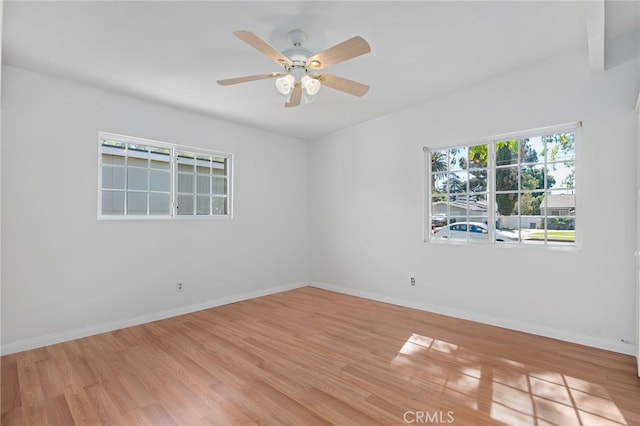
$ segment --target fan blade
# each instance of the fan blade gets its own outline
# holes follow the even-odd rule
[[[338,90],[348,93],[355,96],[362,96],[368,92],[369,86],[361,83],[344,78],[329,74],[321,74],[316,77],[321,81],[322,85]]]
[[[285,103],[285,107],[292,107],[299,106],[301,102],[302,94],[302,88],[300,84],[296,84],[290,99],[289,102]]]
[[[218,80],[217,83],[224,86],[253,81],[272,78],[287,74],[283,73],[273,72],[273,73],[258,75],[249,76],[233,78],[230,79]]]
[[[283,55],[283,54],[268,44],[252,32],[246,31],[235,31],[234,34],[235,35],[274,61],[284,66],[291,66],[292,64],[291,60]]]
[[[360,36],[356,36],[330,48],[311,57],[307,61],[307,66],[311,69],[322,69],[356,57],[371,51],[370,45]]]

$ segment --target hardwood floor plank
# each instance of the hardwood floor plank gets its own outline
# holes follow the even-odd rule
[[[76,384],[66,384],[64,391],[64,396],[75,425],[97,425],[101,424],[100,419],[92,404],[90,403],[90,399],[84,388]],[[33,424],[49,424],[47,423],[30,423]]]
[[[31,424],[46,424],[45,401],[45,397],[42,388],[41,382],[34,362],[28,355],[17,360],[18,377],[20,382],[21,400],[21,406],[24,407],[24,414],[27,422]]]
[[[341,425],[431,423],[469,425],[610,425],[621,426],[640,425],[640,383],[632,357],[555,340],[317,289],[306,287],[11,355],[1,357],[1,425],[6,426],[99,424],[104,425],[310,425],[337,424]]]
[[[49,359],[44,359],[36,362],[36,366],[41,383],[41,387],[44,395],[47,399],[63,395],[64,391],[64,384],[61,372],[55,362]]]
[[[104,386],[100,384],[94,384],[83,387],[86,394],[95,414],[103,425],[117,425],[122,424],[123,420],[120,414],[121,410],[106,390]]]
[[[64,394],[59,394],[47,399],[45,409],[47,417],[47,421],[46,424],[55,425],[66,425],[68,426],[76,424]]]
[[[14,354],[2,357],[0,366],[1,400],[1,411],[2,415],[11,411],[21,406],[21,396],[20,383],[18,371],[17,360],[19,356]]]

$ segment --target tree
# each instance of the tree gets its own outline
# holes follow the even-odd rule
[[[562,180],[562,184],[567,188],[574,188],[575,182],[575,132],[570,132],[566,133],[559,133],[546,136],[545,140],[548,150],[550,146],[550,153],[549,157],[553,165],[554,171],[555,169],[556,162],[563,162],[565,166],[571,170],[569,174]],[[562,161],[563,154],[569,161]]]
[[[496,168],[496,191],[518,191],[518,171],[517,167]],[[496,165],[505,165],[512,164],[514,158],[518,159],[518,152],[519,144],[517,140],[513,140],[496,143]],[[506,194],[496,194],[496,200],[498,211],[501,215],[507,216],[512,214],[518,200],[517,193],[508,193]]]
[[[432,151],[431,154],[431,172],[442,172],[448,170],[447,157],[446,152],[442,151]]]
[[[527,166],[523,168],[522,173],[531,179],[526,181],[529,183],[525,186],[523,181],[523,188],[528,189],[548,189],[554,186],[556,182],[555,178],[551,175],[547,174],[547,184],[545,188],[544,181],[544,170],[533,166]]]
[[[439,172],[445,172],[448,170],[447,157],[447,153],[443,151],[431,151],[431,181],[433,201],[443,201],[448,198],[444,195],[437,195],[435,194],[446,192],[446,189],[438,189],[436,185],[438,180],[444,176],[443,174],[436,174]]]
[[[432,151],[431,154],[431,184],[433,193],[440,192],[447,192],[440,190],[436,187],[437,181],[444,175],[435,174],[439,172],[444,172],[448,170],[447,157],[446,152],[442,151]]]
[[[463,193],[467,191],[466,184],[466,182],[465,182],[459,178],[457,174],[453,173],[451,173],[448,180],[449,184],[449,193]]]

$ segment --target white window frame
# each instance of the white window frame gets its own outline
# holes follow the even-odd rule
[[[574,184],[573,192],[577,211],[581,212],[579,193],[578,175],[579,162],[578,158],[580,133],[582,121],[558,125],[508,133],[462,141],[442,146],[423,147],[425,167],[425,175],[424,182],[425,188],[423,224],[424,242],[439,244],[467,244],[496,245],[502,247],[538,247],[566,249],[576,249],[581,247],[582,235],[578,227],[579,223],[578,215],[574,216],[575,241],[572,243],[556,244],[548,242],[546,236],[548,229],[548,225],[544,228],[545,235],[544,244],[537,244],[523,243],[521,238],[517,243],[504,244],[495,242],[496,224],[496,209],[487,208],[488,234],[488,241],[458,240],[440,240],[432,238],[432,218],[434,214],[432,210],[432,166],[431,152],[486,144],[488,148],[487,183],[487,206],[496,204],[495,174],[496,170],[496,144],[508,140],[530,138],[538,136],[572,132],[575,138],[574,155]],[[546,211],[544,217],[547,224],[547,218],[553,217]],[[545,167],[547,162],[545,155]],[[551,190],[545,189],[545,193]],[[519,159],[517,165],[521,164]]]
[[[182,219],[227,218],[232,218],[233,206],[233,154],[169,143],[101,131],[98,134],[98,157],[97,216],[99,220],[117,220]],[[169,212],[165,214],[150,214],[149,209],[150,203],[147,198],[147,214],[127,214],[127,193],[142,192],[126,188],[119,191],[124,193],[125,202],[124,212],[120,214],[103,214],[102,208],[103,190],[113,190],[108,188],[103,188],[103,150],[102,145],[104,140],[110,140],[126,144],[133,144],[170,151],[169,184]],[[178,214],[178,189],[177,185],[178,177],[178,153],[186,153],[203,157],[207,156],[224,159],[226,173],[217,178],[226,180],[224,194],[214,194],[212,180],[209,185],[210,191],[208,195],[211,199],[216,198],[226,198],[226,214],[214,214],[211,204],[208,214],[198,214],[195,208],[193,214]],[[197,196],[196,189],[198,173],[194,170],[194,200]],[[147,187],[148,194],[156,192],[166,193],[166,191],[154,191]],[[156,170],[149,166],[148,171]],[[213,172],[209,176],[213,179]]]

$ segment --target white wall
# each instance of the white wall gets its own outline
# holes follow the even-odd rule
[[[633,109],[639,86],[638,57],[621,61],[603,73],[590,72],[586,51],[578,51],[456,91],[396,113],[345,130],[313,142],[309,147],[310,281],[314,285],[556,337],[628,353],[635,353],[635,279],[634,275],[636,158],[636,119]],[[582,120],[583,124],[577,144],[578,225],[583,247],[573,251],[556,251],[530,247],[446,245],[423,242],[424,157],[422,146],[445,147],[470,139]],[[416,276],[417,286],[411,287],[409,277]]]
[[[2,345],[5,353],[60,340],[149,319],[160,313],[169,314],[303,284],[307,281],[307,144],[301,141],[221,121],[86,86],[6,66],[2,73],[2,254]],[[235,167],[234,219],[212,218],[185,220],[97,221],[98,131],[110,132],[232,153]],[[177,280],[185,284],[184,293],[174,291]]]

